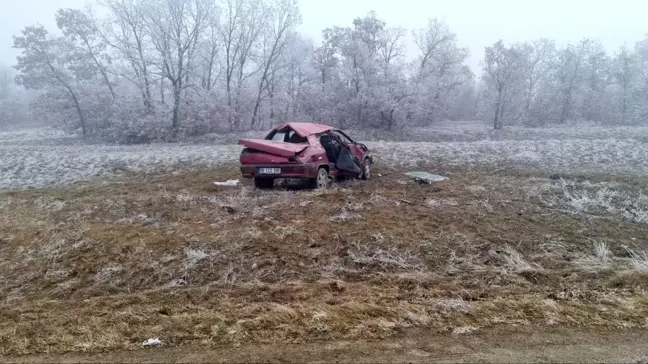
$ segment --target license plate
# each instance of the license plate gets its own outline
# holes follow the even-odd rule
[[[258,168],[258,174],[281,174],[281,168]]]

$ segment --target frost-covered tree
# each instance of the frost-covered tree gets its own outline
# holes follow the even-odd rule
[[[119,63],[116,68],[115,73],[123,79],[135,85],[140,92],[143,104],[148,112],[152,112],[154,107],[153,96],[153,76],[151,70],[152,59],[151,54],[151,39],[147,25],[146,9],[142,0],[99,0],[99,4],[110,13],[105,21],[105,28],[100,34],[105,44],[109,46],[112,53],[117,55]]]
[[[468,49],[458,46],[456,34],[452,33],[446,24],[437,19],[430,19],[427,27],[413,32],[415,42],[420,53],[413,67],[416,71],[415,82],[417,89],[417,102],[429,105],[421,111],[425,113],[417,117],[425,124],[448,116],[448,109],[455,99],[460,96],[460,87],[473,80],[473,74],[468,67],[464,64],[469,55]]]
[[[555,56],[556,49],[555,42],[547,39],[540,39],[518,45],[517,49],[521,57],[521,62],[522,72],[520,81],[525,82],[525,93],[524,114],[527,119],[531,109],[539,91],[539,87],[546,82],[550,74],[550,62]]]
[[[59,28],[63,34],[77,50],[80,54],[85,55],[88,60],[92,62],[101,75],[104,82],[112,97],[115,98],[115,94],[106,66],[111,60],[106,51],[107,44],[101,41],[97,27],[90,14],[77,9],[59,9],[56,14],[56,21]]]
[[[78,124],[84,136],[88,134],[88,129],[86,121],[86,112],[81,105],[80,96],[80,82],[94,78],[97,71],[96,66],[88,62],[85,54],[64,38],[50,37],[47,31],[41,26],[29,26],[24,29],[20,36],[14,36],[14,47],[22,50],[22,54],[17,58],[18,62],[15,68],[20,72],[16,79],[18,83],[28,89],[44,90],[61,93],[66,96],[66,100],[71,101],[76,112]]]
[[[260,37],[261,38],[259,55],[257,62],[259,66],[259,77],[256,97],[252,114],[251,123],[252,129],[256,126],[259,116],[259,110],[264,91],[272,95],[273,91],[270,82],[276,75],[277,69],[284,65],[279,65],[282,59],[282,55],[287,48],[291,40],[295,35],[294,30],[301,22],[301,18],[296,0],[272,0],[268,5],[266,11],[266,15]]]
[[[260,0],[222,0],[222,14],[220,34],[224,56],[224,82],[227,95],[228,115],[230,129],[237,129],[241,127],[243,94],[245,82],[257,72],[258,68],[251,66],[252,59],[258,46],[260,34],[263,29],[264,13],[264,3]]]
[[[170,82],[173,100],[172,113],[172,125],[175,134],[180,126],[180,109],[183,91],[188,87],[192,86],[190,77],[196,61],[197,49],[199,41],[208,27],[213,9],[211,0],[157,0],[148,3],[146,9],[146,24],[153,44],[155,48],[154,59],[161,76]]]
[[[486,48],[483,71],[483,81],[487,86],[489,91],[493,92],[493,97],[494,129],[498,130],[502,128],[504,124],[504,114],[507,107],[507,103],[513,94],[514,86],[521,80],[523,67],[523,59],[519,51],[513,47],[506,47],[501,40],[491,46]]]
[[[613,75],[614,81],[620,90],[621,118],[621,122],[625,124],[629,122],[630,117],[629,117],[633,110],[633,102],[632,95],[636,77],[638,73],[635,54],[624,45],[620,49],[613,61]]]

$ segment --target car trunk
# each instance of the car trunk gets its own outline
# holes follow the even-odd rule
[[[238,143],[246,147],[243,151],[240,157],[241,164],[246,165],[260,165],[289,164],[299,162],[297,155],[309,146],[305,143],[296,144],[292,143],[280,142],[256,139],[244,139]]]
[[[295,156],[308,147],[308,143],[291,143],[257,139],[244,139],[239,141],[240,144],[252,150],[254,150],[277,156],[281,156],[287,158]]]

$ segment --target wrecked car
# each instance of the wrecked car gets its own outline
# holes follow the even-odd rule
[[[241,171],[244,178],[254,178],[254,183],[257,188],[269,188],[273,187],[275,179],[306,179],[315,188],[322,188],[327,186],[331,178],[350,176],[365,179],[371,179],[372,158],[365,144],[356,142],[343,132],[331,126],[311,123],[287,123],[276,127],[263,139],[243,139],[238,142],[245,147],[240,156]]]

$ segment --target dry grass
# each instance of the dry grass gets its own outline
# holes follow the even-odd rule
[[[543,176],[512,172],[483,172],[441,171],[451,179],[431,185],[410,184],[396,171],[376,171],[384,176],[368,182],[345,182],[325,191],[289,190],[256,191],[248,183],[238,187],[216,187],[210,182],[236,177],[237,169],[227,167],[182,173],[137,175],[119,182],[0,193],[0,355],[52,351],[95,351],[138,347],[146,338],[159,337],[167,346],[187,343],[298,342],[319,339],[386,337],[416,326],[443,333],[467,334],[496,324],[644,326],[648,308],[645,290],[648,285],[647,226],[640,221],[604,211],[575,211],[565,198],[561,183]],[[616,184],[616,190],[635,192],[644,180],[589,176],[593,184]]]

